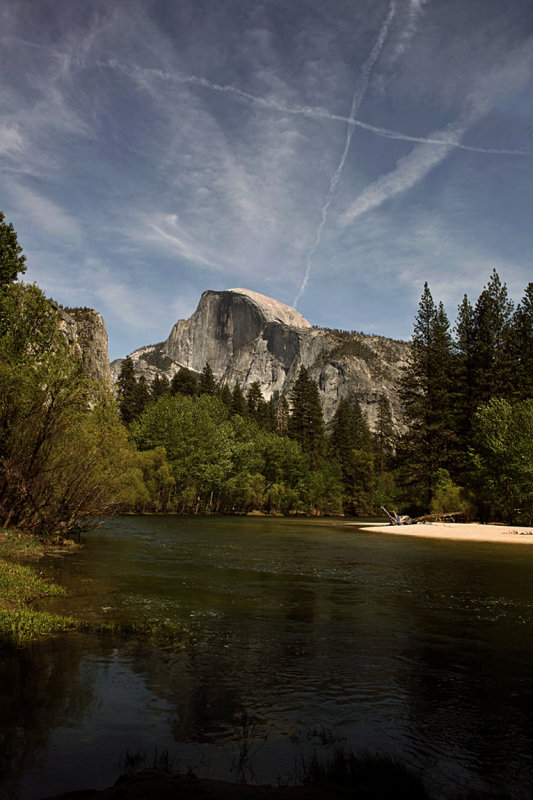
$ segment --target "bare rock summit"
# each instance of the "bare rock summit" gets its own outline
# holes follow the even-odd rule
[[[238,381],[245,390],[253,382],[258,381],[266,400],[276,391],[288,396],[301,366],[306,367],[313,379],[317,381],[326,420],[331,419],[341,398],[356,395],[372,427],[376,427],[378,402],[383,396],[387,400],[395,427],[402,430],[403,422],[398,390],[400,370],[407,357],[409,347],[407,343],[373,335],[315,328],[296,310],[278,301],[247,289],[237,288],[223,291],[204,291],[196,310],[189,319],[177,321],[165,342],[137,349],[131,356],[137,373],[151,382],[156,374],[164,374],[170,379],[183,366],[199,374],[208,362],[220,386],[227,383],[231,388]],[[111,364],[112,377],[116,381],[120,372],[121,359]]]

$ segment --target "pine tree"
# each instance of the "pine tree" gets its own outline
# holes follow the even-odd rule
[[[449,323],[441,303],[437,309],[426,282],[415,322],[409,359],[403,375],[400,393],[406,418],[410,427],[409,431],[403,438],[400,453],[404,480],[411,489],[411,493],[422,500],[424,507],[428,508],[439,469],[448,467],[456,452],[456,440],[454,435],[452,414],[453,404],[453,369],[454,363]]]
[[[290,414],[288,400],[287,402],[286,396],[278,393],[276,398],[275,396],[275,431],[282,435],[286,435],[288,430],[289,418]]]
[[[129,355],[123,360],[117,383],[117,394],[119,402],[119,408],[122,420],[127,425],[131,423],[136,416],[137,408],[137,382],[135,376],[133,361]]]
[[[511,345],[511,319],[514,306],[508,298],[506,285],[502,284],[496,271],[494,269],[487,285],[479,297],[474,310],[474,351],[473,355],[474,367],[473,384],[475,388],[475,405],[488,401],[492,396],[507,397],[511,395],[513,384],[512,350]]]
[[[156,401],[159,397],[167,395],[170,393],[170,384],[169,380],[167,376],[163,374],[163,375],[156,374],[151,384],[151,398]]]
[[[288,435],[297,441],[308,456],[312,469],[316,468],[323,462],[325,447],[324,423],[317,382],[310,378],[307,369],[302,366],[291,393],[292,410],[288,426]]]
[[[180,395],[195,396],[198,394],[198,380],[195,374],[185,367],[181,367],[177,373],[173,377],[170,384],[170,393],[173,395],[182,394]]]
[[[227,384],[224,384],[219,391],[219,396],[221,400],[227,409],[231,411],[232,399],[232,393]]]
[[[246,416],[246,400],[245,398],[239,382],[237,381],[233,389],[232,395],[231,410],[232,415],[238,415],[242,417]]]
[[[12,223],[5,223],[5,217],[4,213],[0,211],[0,287],[16,281],[19,273],[24,273],[26,270],[25,262],[26,258],[22,253],[22,247],[19,245],[17,236]]]
[[[217,391],[217,387],[213,372],[208,362],[205,366],[202,372],[200,378],[198,390],[199,395],[208,394],[206,395],[214,396]]]
[[[137,379],[134,394],[134,402],[135,406],[134,415],[135,420],[141,415],[149,402],[151,398],[150,390],[146,379],[144,375],[142,375]]]
[[[525,291],[524,296],[517,308],[512,320],[513,359],[515,367],[515,392],[518,400],[524,400],[533,398],[533,283],[530,282]]]
[[[395,436],[389,399],[381,392],[378,396],[377,422],[374,436],[375,448],[377,460],[377,464],[379,468],[379,474],[383,475],[389,467],[389,462],[392,456],[394,449],[393,444]]]
[[[259,381],[254,381],[249,387],[246,394],[246,403],[248,412],[252,417],[257,418],[260,406],[264,401]]]
[[[330,454],[340,466],[343,486],[343,507],[345,512],[354,515],[366,513],[371,509],[371,496],[374,480],[374,464],[372,448],[372,439],[367,421],[357,400],[353,398],[349,401],[342,397],[332,421],[329,442]]]
[[[455,428],[458,446],[458,452],[464,454],[459,459],[456,468],[459,470],[464,466],[470,439],[472,420],[477,406],[477,391],[475,377],[475,356],[476,328],[473,308],[466,294],[458,308],[458,315],[454,329],[455,333],[454,351],[455,355],[455,370],[457,394],[454,410]]]

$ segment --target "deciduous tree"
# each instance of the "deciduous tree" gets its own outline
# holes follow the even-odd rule
[[[12,223],[6,223],[4,213],[0,211],[0,287],[16,281],[19,274],[26,272],[26,258],[22,253],[22,247],[19,245],[17,236]]]

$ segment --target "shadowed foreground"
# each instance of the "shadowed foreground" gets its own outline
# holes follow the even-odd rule
[[[356,798],[360,800],[380,800],[385,797],[397,800],[430,800],[420,780],[402,767],[383,762],[361,765],[357,774],[304,785],[278,787],[252,784],[234,783],[198,778],[193,775],[182,775],[158,769],[144,769],[131,776],[122,776],[113,787],[98,791],[90,790],[66,793],[46,800],[161,800],[202,798],[208,800],[236,798],[242,800],[257,798],[277,798],[289,800],[325,800],[329,798]]]

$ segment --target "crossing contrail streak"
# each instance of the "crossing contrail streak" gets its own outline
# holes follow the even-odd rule
[[[344,123],[354,128],[359,128],[382,137],[394,140],[441,146],[445,144],[453,148],[480,153],[508,155],[530,155],[529,151],[515,149],[487,148],[465,145],[456,141],[412,135],[370,124],[358,119],[343,115],[333,113],[324,108],[315,106],[290,106],[272,98],[264,98],[244,91],[230,84],[219,84],[198,76],[182,73],[167,73],[157,69],[134,67],[122,64],[113,59],[105,62],[96,62],[99,67],[116,69],[131,77],[143,79],[147,76],[156,77],[163,81],[179,84],[189,84],[198,86],[217,92],[230,94],[257,105],[285,114]]]
[[[338,165],[331,179],[328,193],[322,210],[320,223],[317,228],[313,244],[306,254],[306,267],[304,277],[293,303],[295,309],[306,287],[311,273],[313,256],[321,242],[322,234],[327,221],[327,216],[336,191],[339,180],[343,170],[355,128],[352,124],[347,126],[344,150]],[[391,0],[387,17],[381,28],[378,37],[368,58],[362,66],[360,76],[353,97],[349,120],[354,121],[367,90],[372,70],[383,48],[388,32],[396,11],[396,0]]]

